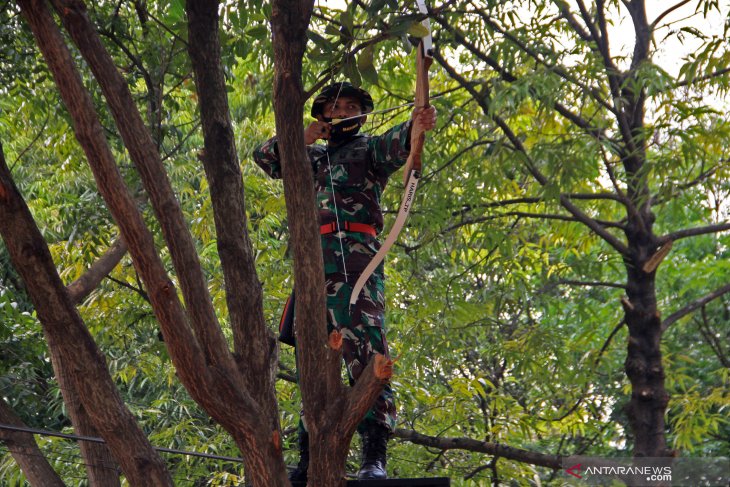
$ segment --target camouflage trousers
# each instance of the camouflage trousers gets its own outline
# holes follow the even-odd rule
[[[343,358],[350,386],[356,382],[376,352],[389,357],[388,347],[384,327],[384,277],[381,269],[369,278],[356,303],[351,310],[349,305],[352,288],[360,275],[347,274],[347,280],[344,273],[332,273],[325,276],[327,296],[327,332],[337,329],[343,334]],[[368,423],[379,423],[394,432],[396,421],[396,412],[392,387],[387,382],[374,404],[357,429],[362,432]],[[300,429],[305,427],[300,420]]]

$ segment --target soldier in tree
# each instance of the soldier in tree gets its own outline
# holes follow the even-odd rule
[[[343,334],[343,357],[351,384],[356,381],[373,355],[377,353],[388,356],[388,348],[384,330],[384,276],[382,263],[368,280],[354,306],[350,307],[350,296],[355,282],[380,247],[377,236],[383,229],[383,217],[380,200],[389,177],[405,163],[408,158],[411,126],[418,124],[425,130],[432,130],[436,122],[436,110],[432,107],[415,109],[410,121],[396,125],[382,135],[374,136],[358,133],[373,108],[373,101],[369,93],[346,82],[332,84],[323,90],[313,102],[311,114],[316,120],[307,126],[304,133],[316,188],[327,295],[327,332],[337,329]],[[362,464],[358,479],[386,479],[386,445],[397,421],[392,387],[388,383],[358,428],[363,444]],[[270,177],[281,178],[282,174],[277,148],[277,137],[272,137],[253,152],[255,161]],[[306,422],[302,420],[299,427],[300,460],[297,468],[290,476],[291,480],[307,480],[309,449]],[[326,140],[326,145],[314,144],[319,139]]]

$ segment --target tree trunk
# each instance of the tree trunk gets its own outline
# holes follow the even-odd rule
[[[303,117],[302,61],[307,39],[306,34],[313,6],[308,0],[274,0],[272,12],[272,24],[275,67],[274,90],[274,105],[279,156],[281,161],[291,246],[293,250],[295,283],[297,298],[297,323],[295,332],[298,350],[297,357],[303,406],[310,437],[309,485],[319,487],[341,487],[345,485],[345,461],[351,439],[359,422],[374,403],[384,384],[392,375],[392,361],[378,354],[371,360],[353,388],[345,387],[341,379],[342,335],[336,330],[327,337],[323,258],[318,227],[319,223],[312,170],[305,148],[302,123]]]
[[[66,369],[66,364],[56,349],[49,347],[52,363],[68,414],[76,434],[81,436],[98,437],[98,432],[80,400],[78,392],[74,388],[73,382]],[[120,486],[119,472],[117,463],[106,445],[101,443],[83,441],[79,441],[79,446],[86,470],[90,487],[116,487]]]
[[[636,211],[629,211],[626,234],[630,251],[624,258],[627,275],[626,298],[622,301],[629,335],[625,371],[632,385],[631,399],[625,408],[634,437],[634,457],[661,457],[670,455],[666,445],[664,417],[669,400],[664,384],[664,372],[661,349],[662,324],[657,305],[655,283],[657,262],[652,263],[651,258],[658,250],[657,239],[653,232],[654,215],[651,211],[649,189],[642,180],[641,169],[645,164],[644,138],[636,136],[635,140],[640,148],[640,152],[624,159],[629,181],[627,193]]]
[[[657,305],[655,283],[655,273],[659,262],[651,263],[651,257],[658,251],[658,241],[653,230],[654,216],[651,205],[651,192],[646,179],[647,149],[645,118],[646,95],[643,81],[636,74],[650,59],[651,29],[647,20],[644,0],[632,0],[624,3],[631,16],[636,38],[630,69],[622,78],[618,122],[624,141],[621,157],[626,174],[627,194],[630,203],[628,209],[626,233],[629,251],[623,258],[627,272],[627,296],[623,303],[629,335],[625,365],[625,371],[632,385],[631,399],[625,408],[634,437],[634,457],[661,457],[670,455],[666,446],[665,427],[665,414],[669,399],[664,386],[664,371],[660,346],[662,337],[661,320]]]
[[[31,486],[36,487],[65,487],[64,483],[49,463],[37,445],[31,433],[16,432],[0,429],[0,440],[7,447]],[[24,423],[11,409],[0,396],[0,422],[17,427],[25,427]]]
[[[627,288],[627,299],[623,301],[629,334],[625,364],[625,371],[632,385],[631,399],[625,408],[634,438],[634,457],[661,457],[671,455],[666,446],[665,431],[665,414],[669,399],[664,384],[664,371],[660,346],[662,336],[660,315],[657,309],[654,271],[648,273],[643,270],[642,259],[635,259],[626,265],[628,275]],[[644,245],[632,246],[632,250],[647,255],[647,250],[653,251],[655,247]]]
[[[84,89],[71,57],[44,4],[28,0],[24,9],[74,123],[74,131],[87,156],[99,189],[120,229],[134,263],[145,285],[172,359],[181,380],[194,399],[232,435],[245,457],[247,472],[256,486],[288,485],[282,454],[271,362],[276,363],[274,341],[264,324],[260,288],[252,265],[245,267],[247,282],[235,281],[229,285],[241,294],[251,290],[244,284],[254,282],[258,288],[258,309],[237,314],[239,330],[246,330],[246,338],[238,337],[251,351],[250,356],[241,353],[237,362],[231,354],[213,310],[193,243],[157,153],[126,86],[91,26],[83,2],[58,0],[56,4],[65,26],[94,73],[103,91],[121,134],[140,175],[163,228],[189,309],[189,315],[183,307],[159,257],[152,238],[117,168],[88,94]],[[112,450],[115,431],[105,430],[95,423]],[[115,450],[115,456],[129,456],[135,449]],[[246,261],[239,257],[227,266],[239,266]],[[239,233],[238,250],[248,242]],[[252,316],[261,317],[254,325],[244,319]],[[244,296],[243,305],[250,305],[249,296]],[[251,255],[250,242],[244,251]],[[227,218],[235,219],[237,214],[232,212]],[[225,196],[213,193],[214,200]],[[254,365],[247,368],[250,358]]]
[[[173,486],[172,481],[161,458],[152,447],[121,399],[109,373],[104,359],[77,312],[58,274],[47,246],[31,215],[29,210],[11,179],[11,175],[0,149],[0,233],[4,240],[14,266],[23,279],[44,330],[45,337],[58,362],[65,364],[68,377],[95,426],[105,439],[131,484],[142,486]],[[24,11],[29,5],[22,1]]]

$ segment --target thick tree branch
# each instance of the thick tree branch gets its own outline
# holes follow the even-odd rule
[[[730,230],[730,223],[720,223],[722,224],[717,224],[700,227],[698,227],[682,230],[665,235],[660,238],[658,243],[661,245],[670,241],[676,241],[680,239],[685,238],[714,233],[718,233]]]
[[[181,288],[193,326],[210,363],[226,367],[231,367],[228,345],[219,327],[194,243],[181,209],[166,173],[156,146],[138,111],[125,80],[118,71],[111,57],[105,49],[88,17],[85,5],[81,0],[54,0],[54,6],[59,13],[66,29],[89,65],[102,90],[126,147],[139,173],[161,227],[180,281]]]
[[[466,88],[482,108],[485,114],[492,119],[508,138],[518,152],[522,155],[524,164],[529,173],[534,177],[541,186],[548,185],[548,180],[545,175],[541,173],[530,157],[528,152],[520,140],[505,121],[496,114],[492,113],[486,100],[486,95],[478,93],[473,87],[469,85],[463,77],[453,69],[445,59],[436,51],[434,57],[444,68],[450,76]],[[560,203],[579,221],[588,227],[622,255],[628,255],[629,251],[625,244],[603,228],[598,222],[587,215],[574,204],[564,195],[559,198]]]
[[[511,447],[503,444],[480,441],[469,438],[443,437],[436,437],[424,435],[412,430],[398,428],[393,435],[412,443],[442,450],[456,449],[488,454],[498,457],[549,468],[558,469],[562,468],[562,456],[550,455]]]
[[[691,302],[673,313],[663,320],[661,327],[663,332],[667,330],[671,325],[680,319],[690,314],[706,305],[710,302],[730,292],[730,284],[727,284],[706,295]]]
[[[295,330],[298,348],[297,361],[302,384],[302,392],[305,414],[311,414],[313,424],[324,423],[329,400],[337,397],[339,391],[330,391],[328,385],[341,381],[339,369],[340,357],[329,348],[326,326],[326,303],[323,260],[319,233],[317,228],[318,216],[315,204],[316,200],[310,165],[306,154],[302,127],[304,94],[301,82],[301,61],[305,47],[303,41],[308,24],[302,21],[302,15],[308,20],[311,11],[296,1],[279,0],[274,2],[273,41],[275,60],[274,101],[278,150],[282,164],[285,198],[290,231],[290,242],[294,259],[294,274],[297,299],[297,325]],[[300,327],[302,322],[313,326]]]
[[[384,385],[388,382],[392,375],[393,362],[388,358],[382,355],[376,354],[372,358],[355,384],[347,393],[347,404],[344,409],[344,414],[342,419],[342,423],[347,430],[354,430],[368,411],[371,409],[378,396],[382,391]]]
[[[188,0],[186,6],[189,22],[189,48],[200,105],[205,151],[201,157],[209,184],[217,238],[217,246],[225,281],[226,300],[233,331],[235,350],[239,357],[239,368],[250,368],[250,373],[242,374],[247,388],[262,405],[268,404],[275,412],[266,409],[272,430],[278,428],[274,391],[274,368],[278,359],[271,354],[276,350],[275,339],[267,327],[263,313],[263,291],[256,272],[253,247],[249,237],[242,176],[239,164],[229,107],[224,73],[220,60],[219,6],[217,1]]]
[[[354,388],[346,392],[341,380],[342,335],[335,330],[327,336],[326,302],[323,259],[319,232],[312,171],[305,148],[302,126],[304,94],[302,86],[302,62],[306,41],[306,32],[312,10],[312,2],[307,0],[274,0],[272,15],[273,44],[275,57],[274,100],[278,153],[282,165],[285,197],[294,259],[294,272],[297,301],[297,320],[295,327],[298,369],[300,373],[301,390],[310,444],[309,485],[325,486],[344,486],[344,467],[350,441],[357,423],[350,414],[360,411],[359,407],[352,410],[349,405],[361,405],[370,400],[375,386],[383,386],[377,373],[360,375]]]
[[[0,440],[8,449],[28,481],[32,486],[65,487],[64,483],[47,460],[38,446],[32,434],[27,433],[15,432],[0,429]],[[0,396],[0,423],[21,427],[25,427],[25,425]]]
[[[73,301],[78,304],[82,302],[101,282],[113,269],[121,260],[127,252],[127,247],[122,238],[118,238],[100,258],[96,260],[86,272],[76,280],[66,287]]]
[[[49,347],[53,348],[54,368],[59,379],[66,376],[64,371],[68,371],[72,388],[78,395],[96,428],[104,436],[128,479],[134,485],[173,486],[172,481],[161,458],[155,451],[123,402],[106,367],[104,358],[84,324],[58,274],[49,250],[26,205],[12,180],[0,148],[0,232],[8,250],[13,265],[21,276],[43,328]],[[49,32],[50,14],[43,3],[21,0],[20,5],[36,35]],[[135,458],[124,453],[136,451]],[[64,42],[60,39],[56,39],[59,46]]]

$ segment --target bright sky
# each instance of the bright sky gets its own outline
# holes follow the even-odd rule
[[[671,31],[678,31],[683,27],[692,27],[696,28],[706,35],[721,35],[724,21],[729,21],[730,0],[720,0],[721,14],[713,13],[707,18],[703,17],[702,12],[696,13],[697,0],[693,0],[673,11],[661,21],[662,27],[655,32],[655,41],[659,43],[654,59],[656,63],[673,75],[677,74],[683,58],[697,48],[701,44],[693,36],[685,34],[683,44],[673,35],[664,40]],[[634,41],[633,28],[627,11],[622,7],[622,15],[619,21],[609,32],[615,55],[620,54],[630,55]],[[647,17],[650,23],[656,19],[660,14],[673,5],[679,4],[681,0],[646,0]],[[346,5],[346,0],[315,0],[315,4],[337,9],[344,9]],[[575,4],[569,0],[570,5]]]
[[[654,62],[673,75],[677,74],[682,63],[682,59],[699,47],[701,43],[694,36],[686,34],[682,43],[675,35],[671,35],[665,40],[668,35],[677,32],[684,27],[694,27],[704,34],[709,36],[714,35],[721,36],[723,31],[723,23],[727,20],[730,1],[721,0],[721,13],[711,13],[706,19],[701,12],[695,13],[697,1],[692,1],[680,7],[672,12],[661,21],[661,27],[655,31],[654,39],[657,44]],[[630,50],[634,43],[633,29],[629,15],[624,8],[623,15],[618,24],[613,28],[616,35],[615,42],[625,37],[628,47],[624,54],[631,54]],[[646,0],[647,21],[652,22],[663,12],[672,6],[678,4],[679,0],[670,1],[664,0]],[[614,33],[610,31],[609,36]]]

